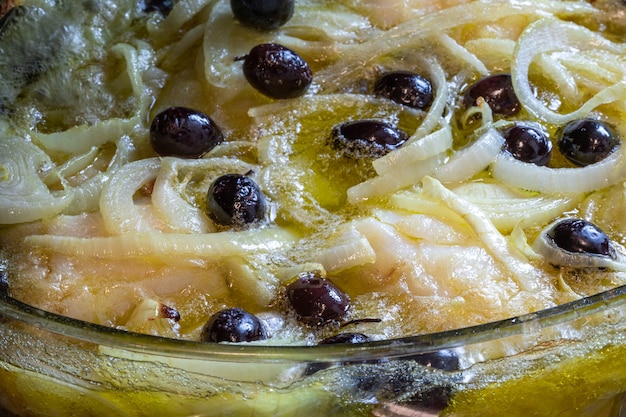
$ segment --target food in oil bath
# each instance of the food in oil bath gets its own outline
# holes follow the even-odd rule
[[[521,109],[521,104],[515,93],[512,82],[511,75],[506,73],[495,74],[484,77],[480,79],[470,86],[465,93],[464,98],[465,107],[470,107],[478,105],[478,99],[481,98],[488,104],[494,114],[505,116],[511,116],[517,114]]]
[[[198,158],[205,154],[225,140],[220,129],[210,117],[202,112],[193,109],[182,107],[171,107],[161,112],[155,116],[150,127],[150,143],[157,154],[161,156],[174,156],[184,158]]]
[[[333,146],[343,154],[355,158],[374,158],[383,156],[403,145],[408,140],[408,135],[403,131],[385,122],[374,120],[357,120],[359,121],[346,122],[335,126],[332,130],[330,139]]]
[[[236,19],[243,24],[261,30],[271,30],[276,29],[283,25],[293,16],[294,8],[294,0],[231,0],[230,3],[232,11]]]
[[[506,129],[503,133],[505,140],[504,150],[520,161],[535,164],[541,166],[547,166],[550,161],[552,153],[552,143],[547,134],[541,127],[523,123],[517,123],[513,126]]]
[[[267,332],[261,321],[254,315],[240,308],[230,308],[219,311],[213,314],[202,329],[201,336],[201,340],[207,342],[230,342],[234,343],[239,342],[249,342],[267,339]]]
[[[265,197],[259,186],[252,179],[247,176],[238,174],[225,174],[216,179],[211,185],[208,191],[207,198],[207,208],[209,216],[218,224],[226,226],[242,226],[262,220],[266,212],[266,202]]]
[[[418,74],[407,71],[397,71],[384,74],[377,79],[374,88],[374,92],[376,95],[390,99],[400,104],[417,109],[424,110],[430,106],[433,100],[433,91],[431,82],[426,78]]]
[[[594,224],[583,219],[569,218],[556,223],[553,227],[547,234],[554,242],[559,247],[570,252],[595,254],[609,256],[610,254],[610,242],[607,234]]]
[[[560,137],[558,142],[560,151],[571,161],[577,165],[582,166],[586,166],[601,161],[614,151],[616,147],[620,142],[612,127],[601,121],[588,118],[573,121],[565,125],[559,132]]]
[[[308,63],[294,51],[282,45],[273,43],[255,45],[244,58],[243,69],[244,74],[249,83],[257,90],[268,97],[279,99],[295,98],[304,94],[311,84],[313,75]]]
[[[305,272],[298,275],[296,279],[288,284],[286,290],[287,297],[291,306],[296,313],[300,321],[306,324],[314,326],[320,326],[331,322],[340,320],[348,311],[350,307],[350,297],[342,291],[331,281],[321,276],[319,272]]]

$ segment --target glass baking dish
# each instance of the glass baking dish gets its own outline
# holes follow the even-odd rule
[[[391,340],[365,343],[306,347],[214,344],[177,340],[130,333],[45,312],[0,294],[0,411],[9,416],[208,416],[519,416],[626,416],[626,360],[626,321],[626,285],[599,294],[528,315],[462,329]]]

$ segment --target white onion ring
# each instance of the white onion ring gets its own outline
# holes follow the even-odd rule
[[[595,50],[599,49],[612,52],[622,57],[626,51],[623,45],[610,42],[598,34],[576,24],[550,19],[542,19],[530,25],[521,36],[514,53],[511,69],[513,85],[517,96],[525,109],[538,118],[553,124],[563,124],[575,119],[586,116],[595,108],[603,104],[610,103],[623,98],[626,94],[626,83],[621,81],[600,91],[591,98],[575,111],[568,114],[559,114],[547,108],[535,95],[529,81],[529,70],[532,62],[542,54],[565,50]]]
[[[620,146],[619,148],[602,161],[584,167],[574,168],[550,168],[520,161],[505,153],[498,155],[491,166],[491,172],[493,177],[507,184],[518,188],[552,194],[583,193],[602,189],[617,183],[626,177],[626,162],[624,158],[624,147]]]

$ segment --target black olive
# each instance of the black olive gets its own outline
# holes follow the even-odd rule
[[[608,236],[599,227],[592,223],[582,219],[572,218],[568,218],[558,222],[547,232],[547,236],[560,248],[567,251],[575,253],[583,253],[596,254],[606,256],[610,256],[610,242]]]
[[[197,110],[181,107],[171,107],[156,115],[151,123],[150,132],[150,142],[155,152],[161,156],[174,156],[184,158],[197,158],[203,155],[225,140],[220,129],[209,116]]]
[[[319,342],[319,345],[342,344],[354,344],[365,343],[371,341],[371,338],[366,335],[359,333],[341,333],[334,336],[329,337]],[[349,365],[361,363],[371,363],[371,361],[357,362],[347,361],[339,363],[317,362],[308,364],[304,372],[307,375],[311,375],[322,370],[339,365]],[[377,360],[373,362],[379,362]]]
[[[157,12],[161,13],[163,16],[167,16],[173,7],[173,0],[143,0],[142,6],[142,10],[146,13]]]
[[[265,328],[259,319],[254,315],[240,308],[229,308],[213,314],[204,326],[201,332],[201,340],[207,342],[249,342],[267,339],[267,333]]]
[[[503,133],[505,140],[504,150],[520,161],[531,163],[541,166],[547,166],[550,161],[552,153],[552,143],[543,129],[527,124],[519,123],[507,129]]]
[[[371,341],[371,338],[366,335],[359,333],[339,333],[339,334],[326,338],[319,342],[320,345],[335,344],[354,344],[363,343]]]
[[[521,109],[521,105],[515,93],[512,83],[512,79],[510,74],[503,73],[501,74],[490,75],[480,79],[468,88],[464,96],[464,102],[466,107],[476,106],[480,97],[488,104],[494,114],[505,116],[510,116],[518,113]]]
[[[601,161],[614,151],[619,142],[616,134],[610,126],[598,120],[586,118],[570,122],[563,127],[559,132],[560,138],[558,143],[560,151],[571,161],[580,166],[586,166]]]
[[[361,120],[357,121],[343,123],[334,127],[331,133],[331,141],[334,147],[346,155],[355,158],[374,158],[382,156],[398,148],[408,140],[408,136],[406,132],[386,123],[374,120]]]
[[[292,17],[294,10],[294,0],[231,0],[230,3],[232,12],[237,20],[247,26],[262,30],[273,30],[283,25]]]
[[[272,43],[258,45],[252,48],[250,52],[244,57],[243,70],[245,77],[252,86],[261,93],[271,98],[282,99],[298,97],[306,92],[312,81],[312,72],[307,62],[294,51],[281,45]]]
[[[266,203],[264,195],[258,185],[251,179],[245,175],[235,174],[226,174],[216,179],[210,186],[207,196],[207,208],[209,216],[218,224],[226,226],[243,226],[260,220],[264,218],[266,210]]]
[[[350,298],[329,280],[323,277],[317,272],[305,272],[298,275],[295,281],[291,282],[286,289],[287,297],[290,303],[297,315],[299,320],[308,325],[319,326],[342,318],[347,312],[350,306]]]
[[[433,89],[430,81],[422,76],[411,72],[403,71],[397,71],[384,74],[375,82],[374,91],[376,95],[390,99],[398,103],[414,108],[423,110],[428,108],[431,104],[433,100]]]

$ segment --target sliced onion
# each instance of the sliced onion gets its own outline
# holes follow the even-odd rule
[[[455,39],[446,34],[441,34],[438,38],[439,42],[448,50],[449,56],[452,56],[456,59],[463,61],[462,64],[464,68],[472,69],[482,75],[487,75],[489,72],[484,63],[464,47],[460,45]]]
[[[109,233],[118,234],[156,231],[151,223],[137,207],[134,201],[135,193],[142,187],[156,178],[161,165],[159,158],[150,158],[129,163],[125,165],[116,172],[105,186],[100,197],[100,208],[106,229]]]
[[[262,228],[235,232],[223,232],[203,234],[173,234],[153,232],[149,233],[131,233],[118,236],[82,238],[67,236],[41,235],[32,235],[25,238],[25,243],[33,246],[45,248],[56,253],[78,257],[110,259],[149,258],[151,259],[186,262],[190,259],[217,260],[226,257],[247,254],[251,252],[268,253],[285,248],[293,243],[295,238],[290,232],[279,228]]]
[[[366,264],[373,264],[376,260],[376,254],[366,237],[355,229],[351,228],[340,237],[338,242],[330,247],[319,252],[315,259],[320,262],[326,271],[335,272]]]
[[[626,51],[625,45],[611,42],[602,36],[576,24],[553,19],[542,19],[530,25],[520,37],[515,51],[511,70],[515,92],[523,106],[536,117],[549,123],[562,124],[574,119],[586,116],[595,108],[601,105],[626,98],[626,84],[622,79],[616,80],[615,84],[600,91],[575,111],[568,114],[560,114],[550,109],[536,97],[529,80],[529,71],[531,64],[543,54],[558,51],[567,51],[606,50],[616,54],[616,59],[624,55]]]
[[[114,142],[124,135],[129,135],[140,126],[138,117],[130,119],[110,119],[99,122],[93,125],[82,125],[71,128],[65,131],[47,134],[32,132],[33,140],[48,151],[56,152],[60,152],[72,155],[84,154],[88,152],[94,147],[99,147],[107,143]]]
[[[418,162],[429,158],[446,151],[451,147],[453,142],[452,133],[449,125],[444,125],[441,129],[409,144],[405,144],[400,148],[388,154],[373,161],[373,167],[380,176],[404,166]]]
[[[449,88],[445,72],[440,63],[435,60],[427,60],[423,66],[428,70],[432,83],[435,88],[434,98],[432,103],[420,125],[409,139],[406,145],[410,144],[414,141],[422,138],[426,135],[430,133],[436,128],[438,124],[447,125],[442,119],[449,99]]]
[[[504,139],[500,133],[494,128],[489,128],[477,141],[468,147],[458,152],[452,157],[450,161],[436,169],[433,176],[443,182],[450,183],[463,181],[468,179],[487,168],[500,152],[504,143]]]
[[[491,166],[491,172],[493,177],[509,185],[523,189],[553,194],[583,193],[602,189],[614,184],[626,178],[626,160],[624,156],[624,145],[615,151],[602,161],[584,167],[572,168],[553,168],[522,162],[505,153],[499,154]]]
[[[531,265],[519,250],[513,244],[509,243],[490,221],[486,214],[468,201],[458,196],[434,178],[426,177],[423,181],[423,191],[429,197],[440,200],[446,206],[457,213],[471,226],[490,253],[506,267],[522,289],[526,291],[536,291],[541,289],[544,285],[542,278],[542,272]]]
[[[181,189],[183,186],[177,182],[178,167],[176,163],[178,159],[174,158],[164,158],[162,162],[162,167],[155,181],[152,194],[152,202],[155,206],[155,210],[162,216],[169,229],[178,233],[201,233],[214,232],[216,229],[213,224],[200,209],[188,203],[181,195]]]
[[[348,189],[347,192],[348,201],[353,204],[361,201],[365,201],[372,198],[387,195],[404,188],[412,185],[416,185],[427,175],[431,174],[442,162],[444,157],[443,153],[427,159],[392,170],[383,175],[372,178],[358,184]]]
[[[69,190],[52,193],[36,172],[51,164],[50,158],[37,147],[23,138],[15,137],[5,137],[0,142],[0,224],[12,224],[23,223],[51,217],[59,213],[71,203],[73,198],[73,193]]]

